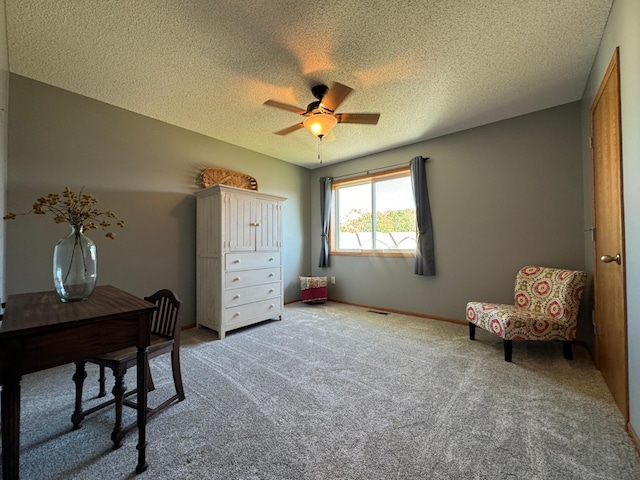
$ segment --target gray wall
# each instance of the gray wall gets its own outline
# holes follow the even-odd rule
[[[284,205],[284,264],[285,302],[299,299],[298,274],[307,268],[309,256],[308,188],[309,171],[293,165],[20,76],[10,75],[9,147],[7,211],[17,212],[29,210],[36,198],[51,192],[61,192],[65,186],[95,194],[99,201],[98,208],[114,210],[127,223],[114,240],[108,240],[98,229],[88,233],[98,247],[98,284],[113,284],[140,296],[164,287],[173,289],[183,301],[182,324],[195,323],[195,200],[193,192],[200,188],[197,183],[198,174],[208,166],[220,166],[243,172],[257,179],[260,191],[289,198]],[[6,286],[7,294],[52,289],[51,266],[53,247],[58,239],[68,233],[68,226],[54,223],[52,217],[28,215],[7,223]]]
[[[311,181],[312,256],[313,274],[335,276],[337,285],[330,285],[330,299],[460,320],[464,320],[466,303],[471,300],[512,303],[515,274],[520,267],[530,264],[582,269],[584,265],[583,234],[582,171],[580,143],[580,105],[577,102],[491,124],[313,171]],[[416,155],[428,156],[427,173],[433,219],[437,275],[433,277],[416,276],[413,272],[413,258],[398,258],[331,256],[329,269],[319,269],[316,264],[320,249],[319,180],[321,176],[340,176],[410,161]]]
[[[626,270],[629,382],[630,423],[636,433],[640,433],[640,344],[634,340],[640,340],[640,246],[640,63],[640,2],[636,0],[615,0],[584,94],[582,103],[583,153],[585,196],[584,206],[585,225],[591,225],[592,206],[591,183],[591,155],[588,141],[590,132],[590,108],[607,67],[616,47],[620,47],[622,138],[623,176],[626,247]],[[585,239],[585,257],[589,270],[593,271],[593,245],[588,235]]]
[[[6,35],[0,35],[0,212],[5,212],[6,192],[7,155],[8,131],[9,76],[8,55],[8,49]],[[0,298],[5,299],[5,247],[6,227],[4,222],[0,222]],[[5,2],[3,0],[0,3],[0,31],[5,33],[6,29]]]

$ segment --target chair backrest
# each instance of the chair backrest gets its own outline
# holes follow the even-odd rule
[[[155,304],[157,308],[153,315],[151,329],[152,333],[169,337],[175,338],[179,309],[181,302],[171,290],[166,289],[162,289],[151,295],[143,299],[149,302]]]
[[[544,313],[551,317],[569,322],[577,319],[580,302],[587,276],[586,272],[574,270],[560,269],[536,266],[525,266],[518,272],[515,283],[515,293],[514,298],[516,306],[540,313]]]

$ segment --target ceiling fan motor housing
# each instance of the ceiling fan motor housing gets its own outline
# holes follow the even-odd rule
[[[307,109],[305,115],[313,113],[316,110],[320,109],[320,105],[321,101],[319,100],[317,101],[315,101],[308,104]]]
[[[320,84],[312,87],[311,91],[314,97],[319,100],[312,102],[307,105],[306,115],[313,113],[322,109],[320,107],[322,99],[327,92],[329,88],[325,85]],[[324,114],[324,108],[322,112]]]
[[[326,93],[328,91],[328,87],[326,85],[321,84],[313,86],[311,90],[314,97],[321,101],[323,97]]]

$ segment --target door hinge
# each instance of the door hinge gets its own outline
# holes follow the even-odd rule
[[[590,232],[592,237],[592,241],[596,242],[595,241],[596,229],[597,228],[594,227],[590,228],[584,229],[584,232]]]
[[[590,136],[589,138],[590,148],[593,148],[593,136]]]

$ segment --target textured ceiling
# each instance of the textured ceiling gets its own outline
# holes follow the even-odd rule
[[[15,73],[308,168],[317,168],[317,140],[305,129],[281,137],[272,133],[303,120],[299,115],[261,105],[269,98],[303,107],[314,100],[309,87],[318,83],[340,82],[355,89],[337,112],[380,112],[378,126],[341,124],[334,127],[335,140],[323,144],[322,153],[325,164],[349,159],[576,100],[581,97],[613,0],[362,0],[314,2],[295,0],[6,0],[10,72]]]

